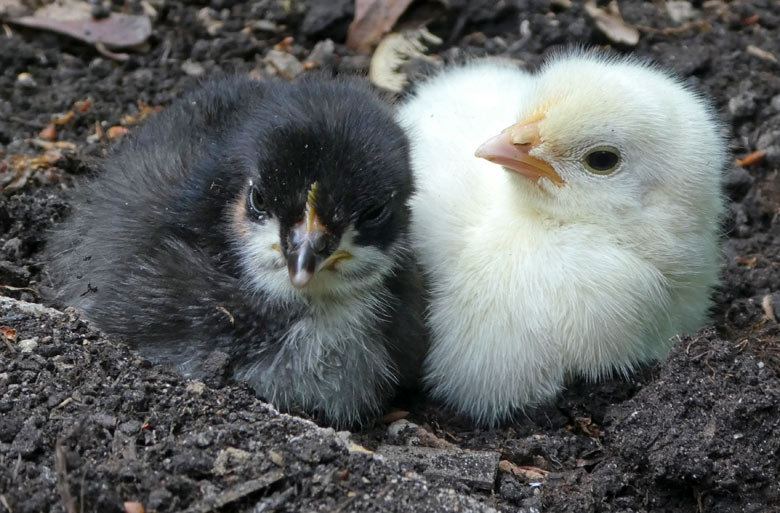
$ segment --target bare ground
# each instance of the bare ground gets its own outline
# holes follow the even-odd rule
[[[288,73],[267,63],[268,52],[290,35],[294,40],[281,51],[335,73],[366,73],[369,59],[343,46],[353,9],[351,1],[180,2],[157,0],[148,48],[118,63],[83,43],[49,33],[8,26],[0,43],[0,295],[0,394],[0,512],[79,511],[132,511],[134,501],[149,511],[483,511],[547,511],[761,512],[780,511],[780,198],[780,11],[772,0],[693,2],[689,19],[673,21],[666,2],[620,2],[624,19],[640,28],[640,42],[634,49],[612,44],[595,27],[579,3],[537,1],[414,3],[401,23],[430,22],[429,28],[445,41],[431,52],[444,63],[481,55],[504,55],[536,67],[550,50],[571,43],[603,45],[649,58],[672,69],[714,99],[736,159],[763,149],[756,164],[728,169],[729,216],[724,221],[724,269],[712,325],[680,342],[664,362],[625,381],[572,385],[556,404],[496,430],[481,430],[421,397],[399,405],[419,428],[390,433],[382,421],[350,437],[274,411],[240,384],[226,383],[218,371],[206,384],[186,382],[172,372],[150,364],[80,320],[77,312],[60,313],[39,306],[47,271],[38,258],[47,233],[68,211],[67,186],[91,173],[90,157],[106,151],[110,126],[132,126],[151,106],[166,105],[204,77],[220,72]],[[363,452],[355,442],[372,451],[384,444],[436,447],[458,463],[474,457],[475,464],[449,473],[445,459],[425,458],[400,463]],[[34,140],[50,122],[89,97],[90,108],[57,127],[57,139],[75,146],[48,150]],[[113,12],[142,13],[141,4],[114,1]],[[436,65],[417,59],[405,66],[413,80],[419,71]],[[493,472],[500,458],[500,471],[478,475],[478,463],[490,463]]]

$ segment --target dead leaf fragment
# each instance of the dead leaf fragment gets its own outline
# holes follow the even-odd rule
[[[511,475],[525,482],[534,482],[543,481],[546,477],[549,471],[537,467],[529,466],[519,466],[507,460],[500,460],[498,466],[500,471]]]
[[[226,315],[231,325],[235,325],[235,318],[230,311],[225,308],[225,307],[217,305],[216,308],[217,310]]]
[[[424,28],[395,33],[391,33],[385,36],[377,47],[371,59],[369,70],[369,77],[372,83],[378,87],[394,92],[400,93],[408,82],[406,75],[399,70],[400,66],[409,59],[416,58],[426,59],[433,61],[434,59],[426,55],[427,44],[440,45],[442,40]]]
[[[288,36],[275,45],[274,44],[274,49],[278,51],[285,52],[290,52],[294,41],[294,37]]]
[[[636,27],[625,22],[620,13],[617,1],[613,0],[603,9],[597,7],[595,0],[588,0],[584,5],[585,10],[594,22],[598,30],[602,32],[609,40],[615,43],[630,46],[635,46],[639,40],[639,31]]]
[[[81,113],[85,113],[89,111],[92,105],[92,101],[89,97],[87,99],[74,102],[74,109],[78,110]]]
[[[55,125],[59,125],[61,126],[66,124],[73,120],[75,116],[74,112],[70,109],[68,112],[54,119],[52,122]]]
[[[107,135],[109,139],[114,139],[125,135],[129,133],[128,129],[122,126],[113,126],[108,129]]]
[[[603,432],[598,425],[593,422],[591,418],[587,417],[579,417],[574,419],[579,427],[584,433],[593,438],[599,438],[603,436]]]
[[[16,342],[18,335],[17,330],[6,326],[0,327],[0,331],[7,340],[11,342]]]
[[[57,137],[56,127],[54,123],[50,123],[39,133],[39,137],[44,140],[52,141],[56,139]]]
[[[755,14],[753,15],[743,19],[742,22],[743,26],[747,26],[752,25],[756,23],[760,20],[760,16],[759,14]]]
[[[754,45],[747,45],[747,53],[762,60],[776,64],[778,63],[777,57],[772,53],[768,51],[762,49]]]
[[[122,505],[124,505],[125,513],[145,513],[145,509],[141,503],[131,501],[127,501]]]
[[[374,44],[378,42],[382,36],[391,30],[413,0],[355,0],[355,16],[349,27],[346,45],[351,48],[361,52],[368,52]]]
[[[764,312],[764,319],[774,322],[777,322],[774,312],[773,297],[771,294],[768,294],[763,297],[762,302],[762,308]]]
[[[9,19],[8,22],[36,29],[47,30],[69,36],[94,45],[100,50],[100,46],[115,48],[125,48],[132,47],[143,44],[151,34],[152,29],[149,17],[142,15],[131,15],[119,13],[112,13],[106,18],[96,19],[92,16],[90,3],[84,2],[70,1],[59,3],[52,3],[40,8],[31,16],[25,16]]]
[[[6,169],[0,177],[0,190],[14,190],[22,188],[34,174],[37,170],[46,170],[52,167],[62,156],[60,149],[52,147],[42,154],[35,157],[30,157],[21,154],[12,156],[4,162]]]
[[[748,257],[737,256],[736,255],[735,260],[736,263],[745,265],[751,269],[755,268],[755,267],[757,263],[757,259],[756,257],[752,257],[748,258]]]
[[[396,421],[404,418],[408,416],[410,412],[402,410],[397,410],[386,414],[378,418],[376,422],[383,424],[390,424]]]
[[[761,162],[766,154],[766,150],[758,150],[748,154],[744,159],[737,159],[737,164],[742,167],[750,166]]]

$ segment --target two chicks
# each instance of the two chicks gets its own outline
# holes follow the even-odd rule
[[[706,319],[710,290],[717,281],[721,175],[726,153],[707,103],[665,74],[639,62],[575,52],[555,58],[535,76],[500,62],[479,62],[446,71],[424,84],[394,115],[364,86],[352,81],[305,80],[291,84],[266,84],[237,79],[215,83],[164,110],[103,163],[103,173],[79,193],[83,203],[48,247],[59,301],[79,307],[103,329],[132,343],[150,357],[196,377],[212,350],[229,354],[235,377],[249,382],[260,395],[284,409],[296,405],[332,424],[345,426],[375,415],[399,387],[413,386],[422,364],[424,381],[434,397],[483,424],[493,424],[529,405],[552,399],[571,375],[596,379],[612,372],[626,373],[638,365],[664,356],[675,333],[696,329]],[[425,301],[417,261],[426,277]]]

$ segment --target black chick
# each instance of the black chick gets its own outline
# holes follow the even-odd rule
[[[415,262],[409,250],[407,201],[413,189],[407,141],[388,110],[368,88],[358,81],[309,78],[293,83],[266,83],[233,77],[206,86],[159,113],[102,162],[99,177],[76,192],[75,213],[48,242],[48,267],[58,302],[77,307],[107,333],[123,338],[152,360],[171,365],[192,378],[203,374],[203,362],[215,349],[229,355],[233,377],[248,381],[258,394],[284,410],[296,406],[332,425],[349,426],[379,412],[398,385],[413,385],[425,348],[421,293]]]

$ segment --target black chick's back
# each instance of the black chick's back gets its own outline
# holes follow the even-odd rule
[[[265,83],[237,77],[213,82],[166,108],[126,139],[101,164],[99,177],[75,190],[74,213],[51,238],[45,251],[55,301],[76,307],[105,331],[128,342],[152,360],[174,366],[188,376],[202,376],[204,362],[214,350],[227,353],[237,376],[247,379],[260,395],[284,409],[299,407],[333,425],[350,425],[378,412],[398,384],[413,385],[425,350],[421,292],[416,266],[408,251],[394,251],[393,268],[381,282],[375,314],[361,321],[368,353],[349,356],[355,348],[346,348],[346,355],[323,351],[317,369],[302,366],[292,350],[284,348],[284,337],[294,324],[306,321],[317,310],[310,300],[282,300],[252,287],[237,253],[233,211],[254,171],[247,164],[286,149],[271,142],[283,127],[316,123],[325,141],[350,147],[352,140],[362,141],[360,148],[322,146],[318,161],[339,170],[349,163],[346,177],[341,175],[343,194],[364,202],[371,183],[391,178],[357,175],[393,169],[402,204],[391,230],[373,235],[361,244],[407,248],[408,212],[405,202],[412,190],[406,139],[384,106],[367,87],[357,81],[310,78],[294,83]],[[265,171],[263,179],[278,182],[281,197],[307,166],[296,165],[297,156],[291,152],[282,159],[283,165]],[[366,163],[368,146],[389,148],[385,156],[374,151]],[[342,166],[328,161],[339,155]],[[284,207],[286,200],[274,197]]]

